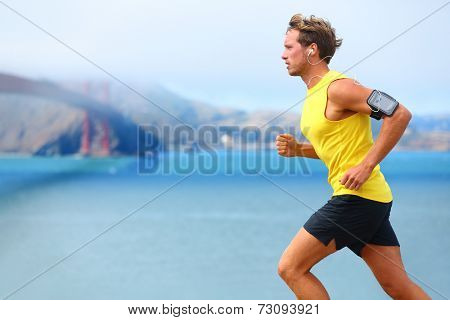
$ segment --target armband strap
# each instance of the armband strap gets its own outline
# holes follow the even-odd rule
[[[374,111],[374,108],[373,110],[371,106],[371,112],[370,117],[375,118],[373,119],[380,120],[382,117],[382,113],[379,111]]]

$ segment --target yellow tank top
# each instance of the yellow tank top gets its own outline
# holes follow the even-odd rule
[[[371,128],[370,116],[362,113],[356,113],[344,119],[336,121],[329,120],[324,116],[328,97],[328,86],[335,80],[349,77],[331,69],[318,83],[308,90],[301,117],[300,126],[303,135],[310,141],[319,157],[325,164],[328,169],[328,182],[334,190],[332,195],[353,194],[365,198],[386,203],[393,200],[392,193],[378,164],[374,169],[366,182],[357,190],[349,190],[338,181],[348,169],[361,163],[374,143]]]

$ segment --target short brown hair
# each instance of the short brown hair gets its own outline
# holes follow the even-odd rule
[[[300,33],[298,41],[302,46],[307,46],[312,43],[316,43],[319,49],[319,56],[321,59],[327,56],[324,60],[328,65],[337,48],[341,46],[342,42],[342,39],[337,39],[335,33],[335,29],[331,27],[331,24],[327,21],[321,18],[315,17],[313,14],[309,17],[305,17],[301,14],[296,14],[291,18],[287,31],[292,30],[298,30]]]

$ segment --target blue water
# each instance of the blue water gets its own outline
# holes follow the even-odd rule
[[[0,296],[4,297],[30,282],[8,298],[13,299],[295,299],[294,295],[277,275],[278,260],[288,244],[312,212],[309,207],[319,209],[329,198],[332,191],[326,181],[326,169],[320,161],[283,159],[280,172],[262,169],[269,181],[257,174],[240,170],[242,154],[227,155],[219,154],[218,165],[212,166],[216,173],[200,174],[198,164],[178,175],[171,166],[167,172],[145,173],[134,158],[83,159],[71,158],[0,158]],[[435,300],[450,296],[450,211],[448,207],[450,192],[450,153],[394,152],[381,163],[381,168],[394,194],[391,221],[399,239],[406,269]],[[363,261],[346,248],[321,261],[311,270],[324,284],[333,299],[388,299]],[[270,154],[267,158],[277,161],[278,155]],[[250,159],[261,160],[261,156],[253,154]],[[114,224],[115,226],[100,236],[102,232]],[[32,282],[28,281],[47,270]],[[285,170],[293,164],[294,171]],[[233,170],[226,169],[233,162]]]

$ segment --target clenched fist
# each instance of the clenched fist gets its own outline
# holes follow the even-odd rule
[[[281,134],[276,137],[276,144],[275,142],[278,152],[278,154],[285,157],[294,157],[297,155],[296,152],[296,148],[298,144],[294,137],[290,134]]]

